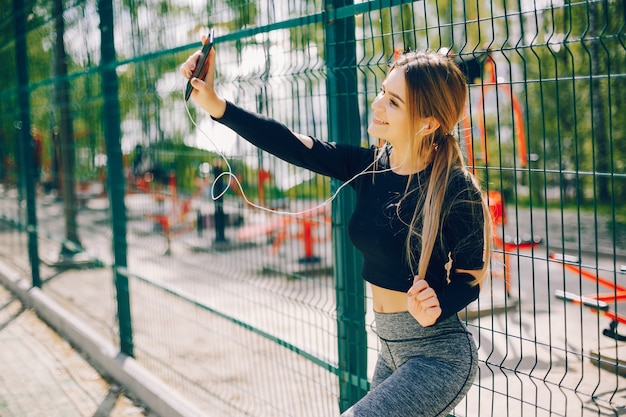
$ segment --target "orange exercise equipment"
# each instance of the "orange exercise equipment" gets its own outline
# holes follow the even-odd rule
[[[491,57],[487,56],[485,66],[488,76],[480,87],[475,107],[478,120],[476,124],[480,141],[480,147],[484,162],[488,163],[488,147],[484,109],[485,107],[485,95],[490,89],[503,90],[510,99],[513,113],[513,129],[515,133],[517,146],[517,153],[521,166],[525,167],[528,161],[528,157],[525,128],[522,107],[517,97],[508,84],[499,82],[496,72],[496,67],[495,63]],[[465,117],[462,122],[463,126],[466,152],[468,161],[470,165],[474,166],[474,147],[473,143],[471,122],[469,117]]]
[[[320,262],[322,259],[314,254],[314,245],[319,242],[328,240],[330,236],[330,232],[326,230],[320,233],[315,234],[319,227],[330,225],[331,220],[328,206],[323,206],[307,212],[299,216],[285,218],[286,221],[276,230],[276,235],[272,247],[272,254],[276,255],[281,247],[288,238],[295,238],[302,241],[304,251],[303,255],[298,260],[298,262],[308,264]]]
[[[533,238],[529,237],[522,239],[514,239],[509,236],[505,235],[501,237],[499,232],[501,231],[506,223],[506,215],[504,199],[501,193],[495,190],[489,190],[487,193],[487,199],[490,212],[492,219],[493,239],[494,247],[500,250],[503,258],[504,270],[505,288],[507,296],[511,296],[510,261],[509,257],[510,253],[522,249],[529,249],[535,247],[541,243],[541,239],[537,237]]]
[[[167,249],[165,254],[169,254],[171,250],[171,239],[174,233],[192,230],[197,225],[187,220],[190,216],[192,207],[193,200],[198,197],[208,185],[208,180],[204,178],[199,179],[198,186],[192,195],[185,199],[179,199],[177,188],[176,174],[171,172],[169,178],[169,195],[159,192],[155,194],[155,200],[162,204],[168,196],[171,204],[171,210],[164,213],[158,213],[148,214],[144,217],[154,220],[156,224],[158,224],[163,234],[167,240]]]
[[[560,299],[589,308],[593,312],[603,315],[611,320],[608,328],[603,330],[603,335],[619,341],[626,341],[626,336],[618,333],[617,328],[618,324],[626,324],[626,317],[610,310],[611,304],[626,301],[626,287],[604,278],[583,268],[578,258],[551,253],[549,257],[551,261],[560,263],[565,269],[576,274],[578,276],[592,281],[603,287],[610,289],[612,292],[600,294],[588,295],[580,295],[561,290],[555,291],[555,296]],[[624,273],[624,266],[621,272]]]

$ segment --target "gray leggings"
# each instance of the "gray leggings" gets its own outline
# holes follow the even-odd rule
[[[435,417],[446,416],[465,396],[473,383],[478,367],[476,347],[472,336],[461,322],[455,315],[433,326],[423,327],[407,312],[385,314],[375,313],[376,329],[381,345],[381,349],[374,374],[370,392],[344,413],[341,417]]]

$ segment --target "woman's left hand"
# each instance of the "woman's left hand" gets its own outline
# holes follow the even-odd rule
[[[422,279],[416,276],[413,285],[408,291],[408,310],[418,323],[425,327],[433,325],[440,316],[442,312],[438,298],[435,292],[424,279]]]

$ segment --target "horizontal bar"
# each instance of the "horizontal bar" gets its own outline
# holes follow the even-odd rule
[[[378,11],[382,9],[407,4],[415,3],[417,1],[411,0],[372,0],[370,1],[351,5],[343,6],[337,9],[334,14],[334,18],[341,19],[372,11]]]
[[[174,290],[163,286],[132,273],[126,268],[122,267],[118,267],[114,269],[121,275],[130,279],[134,279],[158,289],[162,290],[167,293],[188,302],[193,305],[211,313],[230,322],[253,332],[254,333],[288,349],[309,360],[315,364],[336,375],[340,375],[340,370],[336,367],[320,358],[310,353],[305,351],[294,345],[240,320],[234,318],[226,314],[178,292]]]
[[[229,33],[215,38],[215,43],[218,43],[243,39],[244,38],[253,36],[260,33],[267,33],[276,30],[284,29],[308,25],[323,22],[324,20],[325,12],[317,12],[319,13],[268,24],[266,25],[254,27]]]
[[[589,308],[605,311],[609,310],[609,305],[605,302],[590,297],[582,296],[573,293],[560,290],[556,290],[555,295],[557,298],[572,302],[581,304]]]
[[[573,264],[580,264],[580,260],[577,256],[564,254],[562,253],[552,253],[550,256],[551,259],[561,262]]]
[[[214,40],[217,43],[238,40],[261,33],[267,33],[276,30],[291,28],[324,22],[331,22],[337,19],[343,19],[366,12],[373,11],[400,5],[414,3],[414,0],[369,0],[371,1],[341,7],[336,9],[329,9],[313,14],[286,20],[265,25],[237,31],[220,36]]]

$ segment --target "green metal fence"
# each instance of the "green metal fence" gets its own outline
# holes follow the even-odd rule
[[[395,54],[409,48],[448,50],[467,74],[470,85],[467,114],[457,131],[469,163],[486,188],[496,224],[491,276],[479,299],[464,315],[479,344],[480,372],[467,398],[455,411],[456,416],[605,416],[624,412],[622,301],[626,293],[626,195],[625,10],[623,1],[463,2],[390,0],[262,1],[247,0],[171,1],[97,0],[0,1],[0,51],[3,75],[0,79],[0,219],[0,255],[32,277],[32,285],[40,287],[201,408],[216,416],[336,416],[367,392],[378,346],[373,335],[370,299],[360,275],[360,258],[347,240],[345,228],[354,200],[349,190],[341,191],[331,204],[323,204],[340,185],[275,159],[240,140],[183,99],[184,82],[177,68],[199,45],[199,36],[215,28],[218,89],[227,98],[321,139],[369,146],[375,140],[366,134],[370,105]],[[260,210],[255,204],[281,212],[305,212],[295,216]]]

